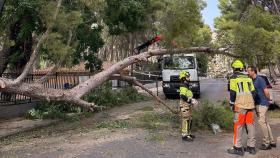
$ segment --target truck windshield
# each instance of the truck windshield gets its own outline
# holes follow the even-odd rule
[[[193,69],[195,68],[195,64],[194,57],[190,56],[175,56],[171,57],[164,57],[164,69]]]

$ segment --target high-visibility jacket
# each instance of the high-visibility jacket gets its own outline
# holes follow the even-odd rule
[[[181,99],[182,99],[187,102],[190,102],[190,98],[191,100],[193,98],[193,94],[191,90],[189,90],[188,86],[183,85],[181,86],[180,87],[180,95]]]
[[[246,109],[254,109],[255,107],[254,102],[253,93],[255,93],[255,90],[252,79],[250,78],[246,75],[240,72],[236,72],[230,79],[230,104],[231,104],[239,108]]]

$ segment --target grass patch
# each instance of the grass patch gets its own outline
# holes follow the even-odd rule
[[[268,114],[270,118],[280,118],[280,110],[278,109],[276,110],[268,111]]]
[[[153,111],[154,109],[154,108],[150,106],[146,106],[148,107],[145,107],[139,110],[145,111],[143,112],[148,111]]]
[[[175,115],[168,112],[162,113],[157,113],[153,111],[152,112],[148,112],[136,119],[135,123],[137,126],[138,127],[150,130],[160,130],[172,128],[178,128],[179,126],[179,117]]]
[[[101,129],[105,129],[103,128],[110,129],[124,129],[132,127],[130,122],[126,120],[118,120],[114,121],[106,121],[98,123],[95,126],[94,124],[94,128]]]

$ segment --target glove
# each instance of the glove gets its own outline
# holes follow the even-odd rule
[[[199,102],[195,99],[191,99],[191,104],[193,105],[197,105],[198,103]]]

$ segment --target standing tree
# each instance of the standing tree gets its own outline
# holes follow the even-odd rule
[[[279,31],[279,16],[276,16],[269,11],[264,5],[268,1],[238,1],[220,0],[219,8],[221,9],[222,15],[214,21],[217,29],[217,35],[220,47],[230,47],[232,52],[243,58],[247,63],[256,65],[260,68],[263,68],[268,65],[275,60],[279,53],[280,36]]]

